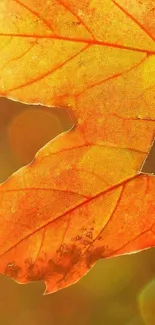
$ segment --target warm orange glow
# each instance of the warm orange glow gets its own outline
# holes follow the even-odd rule
[[[147,0],[144,7],[141,1],[135,0],[131,8],[126,0],[84,1],[75,0],[37,1],[3,0],[0,4],[0,36],[3,49],[0,53],[0,69],[1,73],[0,88],[1,95],[28,103],[38,103],[51,106],[58,106],[68,110],[76,120],[76,128],[59,136],[48,144],[39,152],[31,165],[20,170],[0,187],[0,272],[8,275],[22,283],[39,280],[45,280],[47,294],[76,282],[93,266],[98,259],[136,251],[155,246],[154,224],[155,220],[155,204],[154,195],[155,177],[139,174],[142,165],[148,153],[154,138],[155,124],[154,95],[155,59],[155,34],[154,25],[147,22],[152,17],[153,1]],[[19,136],[13,131],[16,140]]]

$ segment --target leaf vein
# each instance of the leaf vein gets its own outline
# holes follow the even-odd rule
[[[29,7],[25,4],[23,3],[19,0],[12,0],[24,8],[28,11],[35,16],[44,23],[44,25],[50,29],[48,30],[50,30],[54,33],[55,37],[56,35],[52,27],[46,19],[42,17],[34,10]]]
[[[10,251],[10,250],[14,248],[22,242],[33,235],[37,232],[44,228],[46,226],[50,225],[55,222],[67,215],[69,213],[71,213],[81,207],[85,204],[88,204],[95,199],[103,195],[116,189],[124,184],[141,176],[143,174],[136,174],[134,176],[124,180],[123,181],[112,186],[108,189],[100,192],[98,193],[94,196],[88,199],[86,199],[80,203],[79,203],[75,206],[64,213],[60,215],[51,221],[51,220],[47,222],[47,223],[40,227],[34,230],[34,231],[23,238],[15,244],[0,255],[0,258]]]
[[[139,21],[128,12],[119,4],[114,0],[111,0],[116,7],[117,7],[129,18],[148,36],[154,41],[155,41],[155,39],[147,30]]]
[[[2,33],[1,31],[0,36],[4,37],[10,37],[10,36],[22,38],[30,38],[47,39],[64,41],[78,43],[85,43],[85,44],[102,46],[119,49],[122,50],[127,50],[136,52],[145,53],[152,55],[155,55],[155,50],[151,50],[134,47],[131,47],[119,44],[108,42],[97,40],[75,38],[59,36],[49,35],[32,34],[6,33]]]
[[[75,54],[70,57],[66,60],[60,64],[56,66],[57,67],[51,69],[45,73],[36,78],[25,83],[15,87],[8,89],[7,93],[8,92],[10,92],[21,89],[22,88],[26,87],[35,83],[43,79],[53,73],[57,71],[64,66],[69,62],[76,58],[79,55],[86,50],[89,46],[90,45],[86,45],[86,46]]]
[[[88,32],[91,36],[93,40],[94,38],[95,40],[95,38],[92,32],[82,19],[66,5],[65,4],[62,0],[57,0],[58,3],[62,5],[65,9],[71,12],[79,21]]]

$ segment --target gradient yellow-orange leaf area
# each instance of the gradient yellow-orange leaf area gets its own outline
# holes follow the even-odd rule
[[[75,128],[57,137],[40,150],[31,164],[21,169],[0,186],[0,273],[8,275],[20,283],[44,279],[47,294],[76,282],[91,268],[98,259],[140,250],[155,246],[155,177],[139,173],[154,139],[155,123],[155,9],[154,0],[58,0],[2,0],[0,4],[0,95],[28,103],[39,103],[50,106],[57,106],[68,110],[75,120]]]

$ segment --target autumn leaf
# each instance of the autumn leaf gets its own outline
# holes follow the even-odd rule
[[[0,4],[0,94],[9,98],[31,104],[39,103],[68,110],[75,122],[75,128],[58,136],[39,151],[32,163],[21,169],[0,186],[0,272],[8,275],[20,283],[39,280],[44,280],[47,294],[76,282],[93,266],[98,259],[137,251],[155,246],[155,233],[154,229],[155,219],[155,178],[151,175],[146,175],[140,172],[154,139],[155,121],[155,9],[153,0],[92,0],[50,0],[2,0]]]

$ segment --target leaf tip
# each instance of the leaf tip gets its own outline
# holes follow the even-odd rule
[[[52,283],[48,280],[47,280],[43,283],[45,283],[45,291],[44,289],[43,295],[46,296],[55,292],[58,291],[58,287],[57,289],[54,285],[53,287],[53,283]]]

